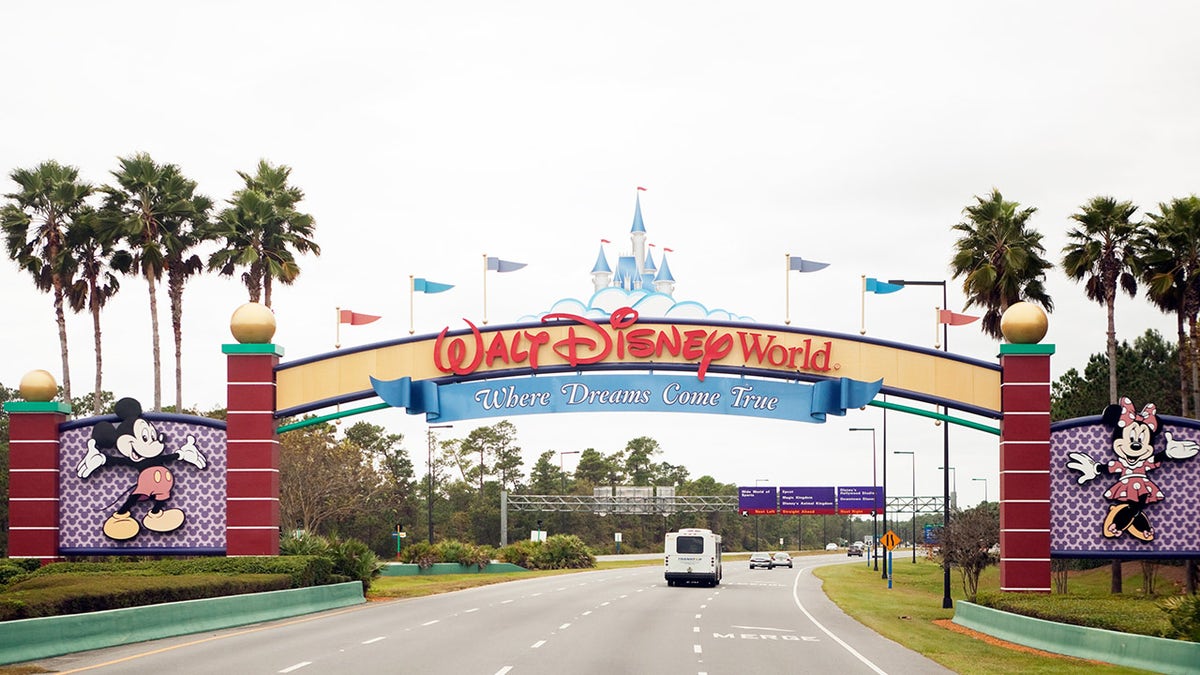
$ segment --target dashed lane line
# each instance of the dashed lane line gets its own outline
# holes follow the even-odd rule
[[[380,636],[374,638],[363,641],[361,644],[366,645],[381,641],[387,638],[384,636]]]
[[[303,661],[278,671],[278,673],[284,674],[293,672],[309,665],[313,662],[309,661]]]

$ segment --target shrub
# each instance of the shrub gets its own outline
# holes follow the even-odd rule
[[[425,542],[418,542],[403,549],[401,553],[401,558],[402,562],[413,564],[417,564],[421,569],[428,569],[436,562],[438,562],[438,553],[433,546]]]
[[[1195,642],[1200,642],[1200,596],[1190,595],[1186,596],[1177,596],[1161,600],[1157,604],[1167,615],[1170,627],[1164,637]]]
[[[530,562],[533,569],[569,569],[589,568],[595,566],[595,559],[584,542],[577,535],[554,535],[542,543]]]
[[[307,532],[298,536],[289,533],[282,537],[280,543],[280,554],[285,556],[298,555],[325,555],[329,548],[329,542],[325,537]]]
[[[329,542],[327,557],[332,560],[334,573],[362,582],[364,595],[369,589],[371,582],[381,574],[383,565],[377,556],[368,545],[357,539],[344,539],[332,538]]]
[[[452,539],[446,539],[438,542],[434,547],[437,557],[436,562],[458,562],[462,559],[469,556],[470,549],[473,545]]]
[[[506,546],[498,551],[496,556],[499,560],[513,564],[528,569],[532,569],[531,562],[540,547],[538,542],[527,540],[522,540]]]

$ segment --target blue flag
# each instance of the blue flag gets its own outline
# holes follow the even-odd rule
[[[519,270],[527,265],[522,263],[503,260],[496,257],[487,257],[487,270],[495,271],[502,273],[510,272]]]
[[[865,283],[865,291],[880,294],[892,293],[904,289],[903,285],[887,283],[879,281],[874,278],[866,278]]]
[[[819,271],[829,266],[829,263],[817,262],[803,259],[799,257],[793,256],[789,258],[789,270],[804,273]]]
[[[450,284],[446,284],[429,281],[423,278],[413,278],[413,290],[419,292],[430,294],[443,292],[452,289],[454,286]]]

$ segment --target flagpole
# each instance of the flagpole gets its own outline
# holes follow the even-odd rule
[[[866,280],[865,274],[861,276],[860,314],[860,335],[865,335],[866,332],[865,327],[865,302]]]
[[[335,307],[335,319],[336,323],[335,334],[335,349],[340,349],[340,323],[341,325],[340,316],[340,307]]]
[[[785,254],[785,325],[790,325],[790,254]]]
[[[485,252],[483,255],[483,318],[482,322],[485,326],[488,322],[487,315],[487,276],[486,272],[488,267],[487,262],[487,255]]]
[[[415,333],[414,313],[413,304],[415,283],[414,282],[414,275],[410,275],[410,332],[409,330],[410,335]]]

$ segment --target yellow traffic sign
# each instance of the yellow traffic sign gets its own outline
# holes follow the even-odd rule
[[[881,537],[881,542],[888,551],[892,551],[896,546],[900,544],[901,540],[894,532],[889,530],[886,534]]]

